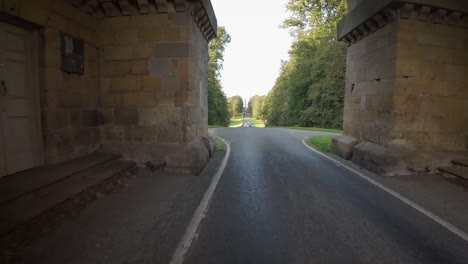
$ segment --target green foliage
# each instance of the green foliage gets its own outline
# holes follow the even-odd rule
[[[248,108],[247,112],[251,113],[253,118],[256,119],[261,119],[261,115],[262,105],[265,98],[265,96],[260,96],[256,95],[249,99]]]
[[[294,129],[297,130],[316,131],[321,132],[340,133],[343,133],[343,130],[333,129],[326,128],[308,127],[300,127],[296,126],[284,127],[284,126],[280,128]]]
[[[341,129],[342,125],[346,55],[346,48],[342,43],[336,42],[335,31],[337,22],[342,18],[346,11],[346,0],[290,0],[287,7],[291,15],[288,19],[284,21],[283,26],[290,29],[295,39],[290,51],[290,60],[282,63],[281,72],[272,89],[265,98],[261,107],[260,116],[268,121],[268,126],[287,126],[320,127]]]
[[[323,152],[330,152],[332,138],[336,137],[334,136],[325,135],[323,136],[316,136],[308,139],[308,143],[315,147],[319,150]]]
[[[208,125],[215,125],[228,126],[230,121],[230,117],[228,108],[228,104],[226,96],[222,90],[220,79],[220,71],[223,67],[223,54],[227,45],[231,40],[230,36],[226,31],[224,27],[218,27],[218,37],[209,43],[209,52],[208,75]]]
[[[225,152],[226,150],[226,146],[225,144],[220,138],[216,137],[215,140],[216,147],[216,151]]]
[[[335,38],[336,25],[339,21],[346,13],[347,9],[346,0],[289,0],[289,1],[286,7],[290,14],[290,17],[283,22],[283,27],[291,29],[292,35],[299,39],[304,36],[311,35],[315,38],[319,39],[322,38]]]
[[[241,127],[243,122],[243,118],[241,117],[237,118],[232,118],[230,121],[229,127],[232,128]]]
[[[263,121],[252,117],[247,119],[249,123],[252,123],[255,128],[264,128],[265,126],[264,122]]]
[[[238,95],[230,97],[229,97],[227,101],[228,101],[229,109],[229,113],[232,118],[240,115],[243,111],[243,109],[244,105],[242,97]]]

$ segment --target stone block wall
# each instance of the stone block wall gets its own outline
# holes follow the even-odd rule
[[[102,129],[101,139],[107,148],[124,154],[126,158],[144,163],[148,161],[158,164],[166,163],[170,167],[184,168],[189,171],[200,171],[201,160],[208,156],[208,149],[204,146],[202,137],[207,137],[207,95],[207,67],[208,55],[207,42],[190,13],[156,13],[138,16],[106,18],[98,24],[99,44],[102,55],[100,61],[102,111],[106,113],[107,118]]]
[[[45,163],[53,164],[85,155],[95,150],[100,144],[99,84],[97,67],[98,63],[97,37],[96,32],[97,22],[95,18],[64,1],[42,1],[24,0],[20,1],[10,1],[5,10],[12,15],[33,23],[38,37],[37,52],[39,59],[39,65],[37,74],[40,85],[39,90]],[[70,74],[66,73],[61,70],[61,33],[84,40],[85,58],[84,75]]]
[[[102,139],[103,143],[122,142],[157,142],[161,138],[174,142],[180,141],[182,136],[181,114],[180,109],[175,109],[175,92],[180,87],[175,87],[178,80],[175,72],[171,72],[171,65],[183,61],[184,57],[188,57],[188,32],[184,32],[178,28],[165,30],[169,22],[169,14],[152,14],[141,16],[107,18],[99,24],[100,44],[103,55],[100,62],[101,75],[101,92],[103,109],[110,117],[103,129]],[[152,137],[146,139],[132,132],[136,128],[141,131],[145,130],[151,131]],[[174,133],[164,133],[164,130],[158,131],[157,124],[162,126],[167,124],[176,128]],[[171,39],[178,49],[168,52]],[[161,45],[156,49],[156,42],[167,41],[166,46]],[[163,56],[170,56],[175,58],[159,58]],[[116,130],[119,136],[115,136]]]
[[[188,131],[190,131],[187,136],[187,141],[191,141],[200,137],[205,137],[208,133],[208,84],[208,58],[208,46],[204,44],[204,38],[195,24],[191,24],[191,35],[193,39],[192,43],[195,44],[190,46],[190,52],[191,56],[190,61],[190,72],[189,76],[190,80],[190,85],[186,103],[189,108],[188,108],[186,120],[188,120],[187,127]]]
[[[397,26],[395,21],[359,42],[349,47],[347,54],[347,64],[345,98],[344,119],[344,129],[348,135],[363,140],[379,144],[384,144],[390,136],[392,128],[392,118],[394,110],[393,85],[395,83],[396,69],[394,62],[397,58]]]
[[[468,20],[467,13],[438,7],[426,6],[422,3],[415,4],[402,1],[386,1],[393,4],[387,5],[367,19],[361,18],[352,31],[342,35],[345,29],[355,22],[356,14],[365,14],[365,9],[372,10],[371,3],[367,1],[350,1],[357,5],[345,21],[338,30],[340,39],[348,44],[344,118],[344,134],[362,143],[354,147],[352,158],[354,162],[382,174],[406,174],[416,171],[434,170],[437,166],[449,163],[450,159],[468,156],[468,117],[467,113],[468,91]]]
[[[424,149],[457,150],[467,150],[468,141],[468,120],[464,110],[468,94],[466,74],[468,65],[466,44],[468,39],[468,29],[406,18],[398,18],[361,41],[348,48],[344,128],[348,134],[359,139],[389,147],[400,147]]]
[[[41,94],[41,114],[43,121],[45,159],[50,163],[56,163],[82,156],[92,152],[100,146],[100,137],[99,139],[101,120],[99,94],[98,57],[96,28],[97,22],[95,18],[81,11],[65,1],[54,1],[47,22],[41,31],[43,43],[43,56],[41,60],[40,75],[43,79]],[[84,75],[64,73],[61,69],[61,45],[60,36],[61,32],[84,41]]]
[[[210,150],[207,128],[207,89],[208,41],[216,35],[217,22],[209,0],[187,1],[160,0],[155,2],[135,1],[105,1],[27,0],[0,1],[0,19],[34,31],[37,37],[38,73],[42,132],[45,158],[46,163],[53,164],[89,154],[100,147],[122,154],[124,158],[142,163],[165,164],[170,167],[196,173],[202,169],[208,160]],[[84,74],[69,74],[62,71],[62,54],[61,33],[84,41]]]
[[[468,116],[465,110],[468,102],[468,27],[464,27],[421,20],[409,17],[399,17],[398,22],[398,38],[396,70],[397,74],[394,96],[395,106],[394,130],[399,131],[398,137],[415,149],[431,150],[462,151],[468,151]]]

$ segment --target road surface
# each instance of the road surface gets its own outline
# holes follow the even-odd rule
[[[185,258],[185,264],[205,263],[243,263],[393,263],[468,263],[468,243],[439,224],[389,194],[351,173],[346,169],[307,149],[301,140],[305,133],[282,129],[239,128],[235,129],[216,129],[213,133],[231,142],[231,156],[213,197],[208,213],[201,223],[198,237],[192,244]]]

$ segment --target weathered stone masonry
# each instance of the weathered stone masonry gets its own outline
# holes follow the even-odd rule
[[[349,13],[338,26],[338,38],[348,44],[345,102],[344,135],[334,140],[333,147],[334,152],[373,171],[386,175],[407,174],[417,171],[430,171],[456,157],[467,157],[468,151],[468,3],[464,1],[438,1],[434,0],[394,1],[388,0],[370,1],[348,1]]]
[[[36,32],[39,40],[38,54],[40,63],[38,78],[40,82],[40,101],[45,163],[54,164],[88,154],[101,147],[108,151],[120,152],[125,158],[144,163],[149,161],[155,164],[166,163],[168,166],[196,173],[201,170],[209,157],[207,125],[207,83],[208,41],[216,36],[216,19],[209,0],[155,0],[121,1],[95,0],[91,1],[67,0],[2,0],[0,4],[2,11],[0,15],[3,21],[25,27]],[[61,42],[60,37],[62,33],[84,40],[84,74],[69,74],[61,71]],[[15,8],[10,10],[12,4]]]

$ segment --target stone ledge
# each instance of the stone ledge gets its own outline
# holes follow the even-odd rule
[[[432,173],[436,172],[438,167],[451,165],[451,160],[466,158],[468,154],[468,151],[455,151],[410,149],[399,148],[382,146],[371,142],[364,141],[353,147],[352,162],[370,171],[382,176],[397,176],[417,174]]]
[[[411,172],[407,168],[405,161],[405,155],[399,151],[395,150],[379,145],[369,142],[361,142],[354,147],[353,150],[352,162],[369,170],[379,175],[384,176],[411,175]]]
[[[198,175],[207,163],[210,157],[209,149],[205,144],[204,140],[200,138],[186,144],[168,143],[116,143],[106,144],[102,146],[103,152],[117,153],[121,154],[123,159],[134,161],[144,166],[148,161],[157,166],[162,164],[166,164],[167,168],[171,170],[175,170]]]
[[[359,6],[354,9],[339,22],[337,29],[337,39],[344,42],[349,46],[353,44],[394,20],[398,17],[406,19],[416,19],[436,23],[445,23],[450,25],[468,28],[468,7],[456,1],[446,1],[441,4],[440,1],[430,0],[376,0],[372,1],[363,1]]]
[[[355,138],[344,135],[340,135],[332,139],[331,152],[345,159],[350,160],[352,157],[353,148],[358,142],[359,141]]]

